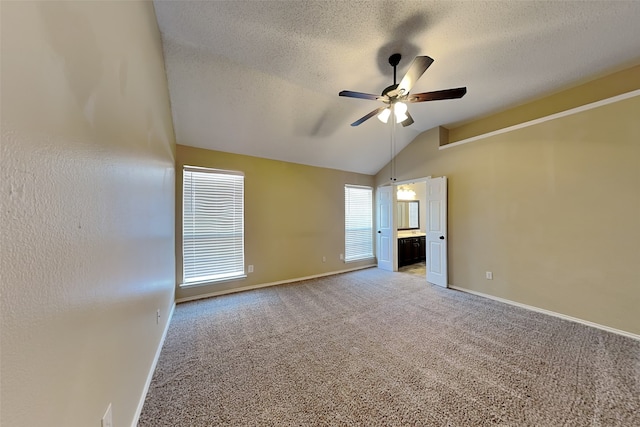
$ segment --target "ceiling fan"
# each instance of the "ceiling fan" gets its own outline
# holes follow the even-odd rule
[[[415,94],[409,94],[416,82],[433,62],[434,60],[428,56],[418,56],[414,59],[405,75],[399,84],[396,83],[396,68],[400,61],[402,54],[396,53],[389,56],[389,63],[394,69],[394,84],[384,89],[381,95],[377,95],[351,91],[340,91],[339,96],[381,101],[386,105],[379,107],[351,124],[351,126],[357,126],[374,116],[378,115],[380,120],[386,124],[393,110],[396,122],[402,124],[404,128],[415,122],[408,111],[406,103],[411,103],[460,98],[466,94],[466,87],[462,87]]]

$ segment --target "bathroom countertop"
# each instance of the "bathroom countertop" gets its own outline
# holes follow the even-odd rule
[[[398,231],[397,238],[417,237],[426,236],[426,233],[417,231],[418,232],[410,231]]]

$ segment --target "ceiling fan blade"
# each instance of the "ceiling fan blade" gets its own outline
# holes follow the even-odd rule
[[[457,88],[435,91],[408,95],[407,102],[413,103],[420,102],[440,100],[453,99],[461,98],[465,95],[467,91],[466,87]]]
[[[357,126],[369,119],[375,116],[384,110],[390,107],[384,106],[379,108],[372,111],[358,120],[352,123],[351,126]]]
[[[406,113],[407,117],[408,118],[401,122],[401,123],[403,127],[406,127],[414,123],[414,121],[412,117],[408,111]]]
[[[340,96],[363,99],[374,100],[379,100],[383,98],[382,96],[378,95],[364,93],[344,90],[340,92],[339,91],[339,96]]]
[[[410,65],[409,69],[399,84],[397,89],[400,95],[404,95],[408,94],[416,82],[429,67],[433,63],[433,59],[427,56],[417,56]]]

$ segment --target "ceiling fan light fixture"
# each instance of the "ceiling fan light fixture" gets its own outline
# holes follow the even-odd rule
[[[408,118],[407,112],[408,108],[406,104],[401,102],[397,102],[394,106],[394,112],[396,120],[396,123],[400,123],[404,121]]]
[[[389,108],[386,108],[377,116],[380,121],[386,124],[388,121],[391,112]]]
[[[358,126],[376,115],[382,123],[387,123],[393,109],[395,123],[400,123],[404,127],[409,126],[415,122],[409,113],[406,104],[402,101],[414,103],[462,98],[467,92],[466,87],[462,87],[415,94],[411,94],[411,90],[416,82],[430,66],[434,60],[428,56],[416,56],[410,65],[404,77],[397,83],[396,75],[397,67],[402,56],[398,52],[389,56],[389,63],[393,68],[393,84],[385,88],[380,95],[345,90],[339,92],[339,96],[378,101],[387,104],[374,110],[351,124],[351,126]]]

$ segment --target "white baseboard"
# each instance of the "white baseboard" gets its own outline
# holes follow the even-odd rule
[[[581,319],[544,309],[498,297],[467,289],[449,285],[449,288],[459,291],[490,299],[529,310],[545,314],[581,324],[631,338],[636,340],[640,340],[640,335],[635,334]]]
[[[167,320],[165,326],[162,336],[158,345],[152,364],[148,373],[146,382],[143,389],[133,421],[131,425],[133,427],[137,427],[139,419],[152,379],[163,345],[164,344],[174,311],[175,311],[176,303],[174,302],[172,306]]]
[[[260,284],[224,290],[188,297],[181,298],[176,300],[176,303],[181,303],[201,299],[245,291],[255,289],[273,286],[290,283],[316,278],[329,276],[354,271],[374,267],[377,265],[375,264],[369,265],[331,272],[308,276],[267,283]]]

